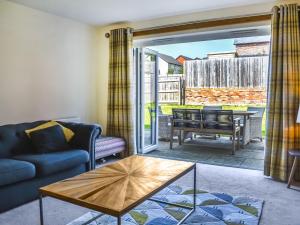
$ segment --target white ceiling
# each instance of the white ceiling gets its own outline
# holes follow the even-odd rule
[[[96,25],[103,25],[121,22],[131,22],[141,20],[184,14],[231,7],[260,3],[272,2],[275,0],[223,0],[219,1],[213,0],[9,0],[27,6],[57,15],[65,17],[86,23]]]

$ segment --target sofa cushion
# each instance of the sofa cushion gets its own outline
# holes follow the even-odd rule
[[[34,131],[33,130],[30,134],[31,139],[36,151],[36,153],[47,153],[66,150],[70,149],[70,148],[65,137],[62,129],[59,125],[55,125],[50,127]]]
[[[0,127],[0,158],[11,158],[12,155],[30,153],[34,149],[30,140],[24,131],[31,128],[39,125],[45,122],[46,121],[38,121],[36,122],[28,123],[16,124],[12,124],[1,126]]]
[[[89,153],[84,150],[66,150],[68,151],[64,151],[42,154],[32,154],[20,155],[14,156],[14,159],[16,159],[30,162],[34,164],[36,168],[36,172],[39,177],[48,175],[52,174],[69,169],[88,162],[89,160]]]
[[[54,126],[58,126],[57,125],[61,127],[63,131],[65,137],[68,142],[73,138],[74,134],[74,132],[70,129],[67,128],[63,126],[59,123],[55,121],[49,121],[49,122],[42,124],[34,128],[27,130],[25,130],[25,133],[29,136],[27,137],[31,137],[31,133],[35,131],[40,130]]]
[[[31,163],[28,162],[11,159],[2,158],[1,160],[0,158],[0,186],[6,185],[18,182],[29,179],[34,178],[36,173],[35,166]]]

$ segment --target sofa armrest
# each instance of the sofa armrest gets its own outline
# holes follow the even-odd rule
[[[88,151],[90,157],[89,170],[95,168],[95,142],[97,138],[101,135],[102,129],[100,125],[96,124],[71,123],[69,122],[59,122],[59,123],[73,131],[75,135],[74,136],[70,141],[70,145],[75,148],[79,148]]]

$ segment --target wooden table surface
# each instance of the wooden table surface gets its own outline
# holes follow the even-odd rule
[[[257,113],[259,111],[235,111],[234,109],[233,114],[234,115],[242,115],[245,116],[243,115],[248,116],[253,115]]]
[[[194,168],[195,164],[193,163],[174,160],[170,160],[148,157],[134,155],[111,164],[56,183],[40,188],[40,191],[43,196],[50,196],[68,202],[114,216],[119,216],[123,215],[138,205]]]

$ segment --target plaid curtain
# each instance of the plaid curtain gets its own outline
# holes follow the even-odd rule
[[[110,33],[110,50],[109,73],[109,92],[108,107],[107,130],[107,135],[112,136],[121,137],[125,139],[127,147],[124,156],[128,156],[135,153],[134,125],[133,112],[134,112],[133,103],[134,99],[133,94],[133,85],[132,60],[132,43],[133,39],[131,29],[129,28],[114,29]]]
[[[267,130],[265,154],[265,163],[264,174],[278,180],[286,181],[288,177],[291,165],[291,160],[288,156],[288,150],[300,148],[300,126],[296,124],[297,111],[300,103],[300,29],[298,8],[296,4],[291,4],[273,8],[272,23],[272,31],[270,63],[269,71],[267,112]],[[298,167],[298,179],[300,173]]]

